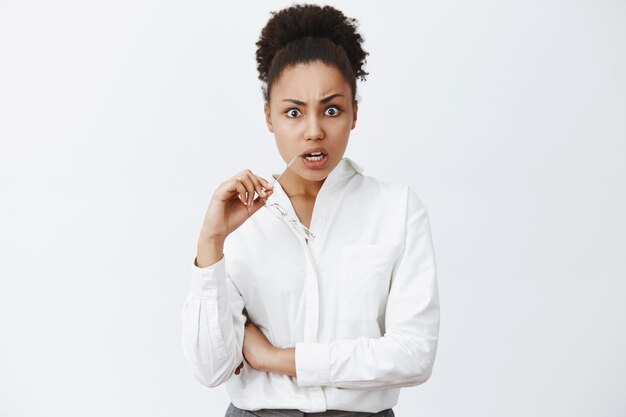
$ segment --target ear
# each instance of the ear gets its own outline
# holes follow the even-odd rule
[[[269,103],[265,101],[264,106],[265,120],[269,131],[272,133],[274,133],[273,127],[271,119],[271,117]]]
[[[353,118],[352,125],[351,129],[354,129],[356,125],[358,109],[358,102],[359,101],[355,100],[353,102]]]

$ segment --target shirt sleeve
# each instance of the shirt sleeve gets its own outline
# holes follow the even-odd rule
[[[332,386],[342,388],[367,389],[381,389],[414,386],[423,383],[431,376],[437,348],[440,314],[435,262],[428,213],[413,190],[409,188],[409,207],[413,206],[414,210],[408,209],[404,250],[393,272],[385,316],[385,334],[380,338],[361,337],[337,340],[330,343],[320,343],[298,342],[295,348],[297,386]]]
[[[182,308],[182,345],[184,354],[197,380],[208,387],[215,387],[225,382],[234,375],[234,371],[243,361],[242,345],[246,318],[244,311],[244,300],[227,273],[224,255],[218,262],[202,269],[193,263],[191,267],[191,288]]]

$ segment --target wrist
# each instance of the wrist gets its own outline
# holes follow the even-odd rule
[[[227,236],[220,235],[214,235],[209,231],[202,229],[198,241],[198,245],[223,245]]]
[[[219,238],[202,238],[198,241],[196,263],[197,267],[206,267],[214,264],[222,258],[224,246],[224,240]]]

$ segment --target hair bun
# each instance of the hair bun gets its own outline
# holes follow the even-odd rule
[[[271,12],[272,16],[263,29],[256,45],[258,48],[256,52],[257,66],[260,80],[267,82],[269,70],[273,59],[277,52],[291,42],[306,37],[314,37],[330,39],[334,43],[344,48],[355,76],[364,80],[367,73],[362,69],[368,54],[362,48],[363,38],[357,30],[357,19],[346,17],[341,11],[331,6],[322,6],[307,4],[297,4],[275,12]]]

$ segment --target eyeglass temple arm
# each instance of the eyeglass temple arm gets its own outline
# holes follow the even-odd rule
[[[270,184],[273,188],[274,185],[278,180],[289,168],[297,158],[301,156],[302,155],[296,155],[287,165],[284,171],[277,177],[273,179],[270,183]]]

